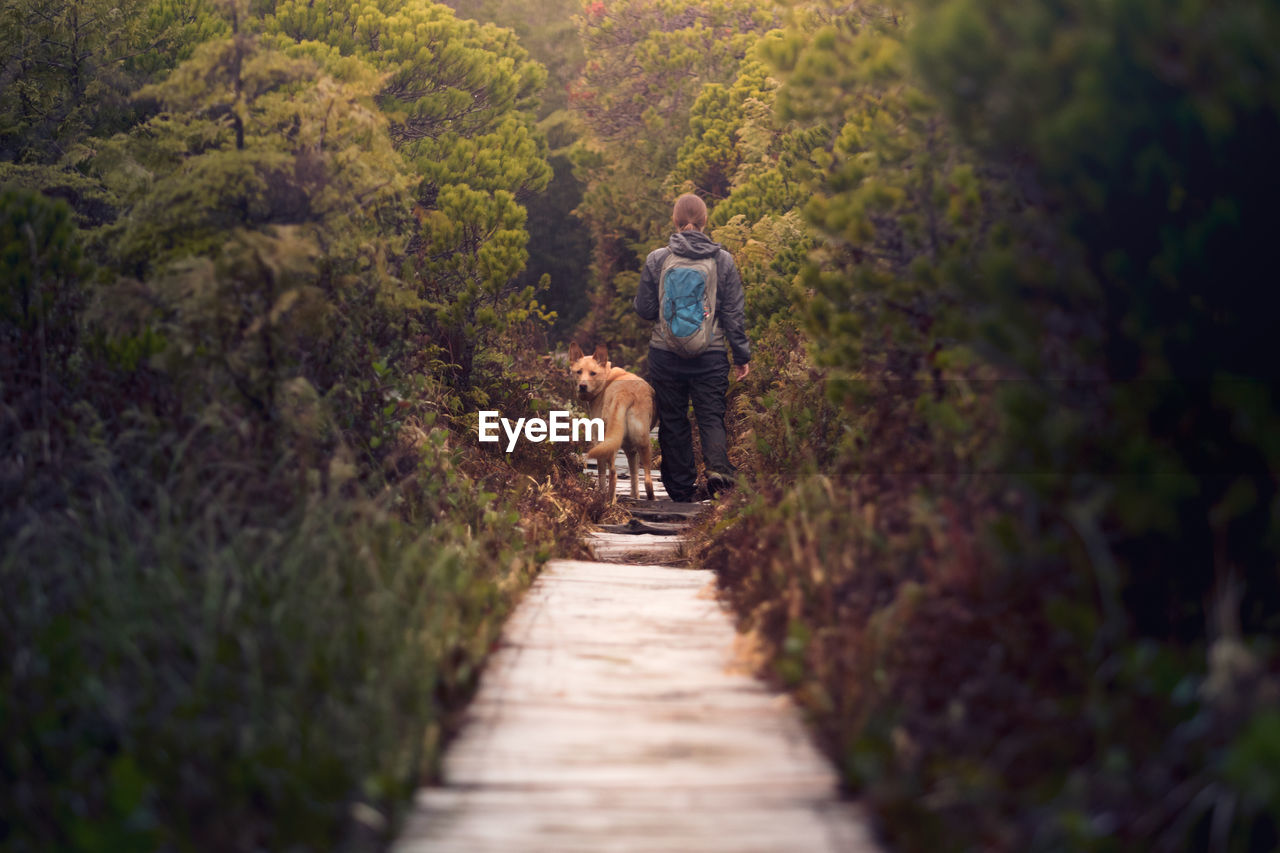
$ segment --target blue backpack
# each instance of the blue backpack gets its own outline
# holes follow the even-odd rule
[[[690,258],[669,252],[662,265],[658,283],[659,313],[657,333],[669,350],[685,357],[697,356],[706,350],[714,336],[716,296],[716,257]]]

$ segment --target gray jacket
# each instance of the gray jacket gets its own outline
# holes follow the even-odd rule
[[[638,290],[633,303],[636,311],[643,319],[656,323],[659,317],[658,280],[664,260],[670,252],[689,258],[716,257],[716,310],[712,338],[707,351],[724,351],[727,340],[735,364],[747,364],[750,359],[750,345],[745,331],[744,292],[740,276],[731,254],[698,230],[673,233],[667,246],[653,251],[647,256],[641,275]],[[650,342],[655,348],[666,349],[656,331]]]

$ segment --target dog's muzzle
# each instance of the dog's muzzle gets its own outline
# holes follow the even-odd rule
[[[588,387],[584,384],[580,384],[578,387],[578,393],[581,398],[587,396],[588,391]]]

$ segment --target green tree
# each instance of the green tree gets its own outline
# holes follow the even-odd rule
[[[66,155],[75,144],[90,135],[106,135],[127,128],[137,117],[137,107],[130,99],[131,91],[159,71],[170,69],[195,43],[218,33],[224,24],[202,0],[102,2],[98,0],[56,0],[52,3],[29,0],[6,0],[0,7],[0,53],[6,57],[0,76],[0,159],[45,164]]]
[[[548,117],[567,107],[570,86],[581,73],[583,51],[574,18],[583,8],[579,0],[467,0],[452,0],[448,4],[462,18],[492,23],[512,29],[521,44],[548,71],[548,82],[541,101],[540,119]]]
[[[787,139],[757,120],[735,120],[728,91],[709,91],[699,119],[713,144],[687,143],[678,179],[690,182],[755,163],[711,214],[723,240],[774,265],[788,256],[767,251],[782,174],[799,177],[814,248],[804,259],[795,308],[804,310],[818,375],[799,359],[783,362],[758,404],[740,400],[754,435],[755,492],[705,557],[769,647],[775,674],[795,686],[845,771],[908,849],[1200,849],[1207,843],[1236,851],[1273,846],[1278,822],[1262,770],[1274,752],[1274,644],[1280,589],[1275,577],[1277,394],[1257,295],[1266,290],[1266,145],[1277,129],[1276,13],[1263,3],[1071,5],[980,0],[944,0],[920,4],[804,6],[759,48],[783,84],[775,95],[781,127],[813,132],[796,157],[748,158],[744,143]],[[815,378],[839,413],[836,425],[811,392]]]
[[[1015,164],[1009,182],[1030,207],[1052,211],[1051,228],[992,257],[976,290],[991,308],[988,342],[1025,376],[1007,410],[1015,433],[1005,449],[1009,464],[1043,473],[1025,491],[1030,522],[1016,552],[1026,564],[1059,565],[1062,540],[1074,534],[1088,546],[1071,561],[1100,599],[1098,658],[1155,646],[1170,657],[1187,648],[1208,664],[1203,690],[1205,727],[1201,736],[1132,750],[1147,779],[1196,753],[1195,784],[1212,785],[1215,749],[1241,728],[1240,718],[1270,705],[1242,672],[1255,672],[1280,626],[1280,588],[1274,569],[1280,541],[1277,513],[1280,411],[1269,319],[1258,307],[1272,280],[1264,249],[1270,237],[1270,191],[1257,177],[1270,169],[1270,141],[1280,128],[1279,12],[1268,2],[1158,4],[1133,0],[1099,7],[957,1],[927,4],[911,42],[921,74],[967,140],[989,161]],[[1274,804],[1241,787],[1236,824],[1218,807],[1163,801],[1145,819],[1182,838],[1213,824],[1220,844],[1241,850],[1276,835]],[[1151,714],[1124,716],[1110,707],[1092,734],[1122,751]],[[1234,749],[1235,770],[1268,760],[1265,740],[1254,737]],[[1121,800],[1151,800],[1155,793],[1126,777],[1106,781]],[[1167,732],[1178,716],[1171,683],[1155,689]],[[1120,682],[1125,692],[1144,688],[1144,674],[1128,673]]]
[[[470,388],[473,360],[480,343],[541,312],[532,285],[518,285],[516,279],[528,258],[523,200],[544,188],[550,178],[545,142],[534,126],[537,93],[545,81],[545,71],[529,58],[510,30],[457,18],[449,7],[424,0],[355,8],[345,4],[310,4],[291,1],[262,7],[264,29],[298,52],[320,56],[315,43],[327,44],[337,52],[327,60],[338,74],[349,56],[367,63],[383,75],[375,99],[389,120],[389,133],[418,181],[414,194],[417,226],[407,248],[414,262],[404,277],[416,289],[445,359],[456,367],[452,377],[457,387]]]
[[[574,17],[582,8],[579,0],[453,0],[449,3],[460,16],[511,28],[531,57],[547,69],[547,81],[540,99],[539,126],[547,137],[551,151],[547,160],[553,175],[544,193],[522,199],[528,211],[529,261],[520,277],[521,287],[540,281],[543,275],[550,277],[544,298],[547,306],[555,312],[554,334],[566,336],[582,319],[587,307],[586,280],[591,260],[589,235],[572,213],[582,199],[583,183],[574,174],[568,150],[581,134],[576,117],[567,110],[570,88],[582,73],[583,49]]]
[[[1270,324],[1256,302],[1271,280],[1260,248],[1266,244],[1269,195],[1255,177],[1268,163],[1265,141],[1280,127],[1280,59],[1272,46],[1280,27],[1280,15],[1267,3],[1235,2],[1211,9],[1199,3],[1160,5],[1138,1],[1083,10],[1065,21],[1047,5],[955,2],[931,6],[913,40],[921,71],[956,122],[989,159],[1021,163],[1015,177],[1021,194],[1054,208],[1064,236],[1048,261],[1055,266],[1073,265],[1083,273],[1046,294],[1076,327],[1093,331],[1065,342],[1106,381],[1073,435],[1074,453],[1068,458],[1050,451],[1049,438],[1029,424],[1023,447],[1043,469],[1062,473],[1067,459],[1090,459],[1090,469],[1124,475],[1096,481],[1126,532],[1111,547],[1145,554],[1131,568],[1141,580],[1131,597],[1148,629],[1198,635],[1204,626],[1198,600],[1238,569],[1271,575],[1269,551],[1280,539],[1272,509],[1279,449],[1265,424],[1275,422]],[[986,283],[990,301],[1000,306],[999,326],[1021,326],[1026,332],[997,342],[1032,376],[1063,372],[1036,342],[1063,338],[1047,332],[1043,313],[1015,311],[1027,291],[1026,266],[1005,266]],[[1193,552],[1202,570],[1174,584],[1155,566]],[[1246,610],[1248,625],[1275,627],[1267,594]]]
[[[706,4],[672,0],[626,0],[620,3],[588,3],[578,23],[585,50],[584,73],[569,95],[572,109],[580,116],[587,132],[575,153],[575,168],[587,187],[577,215],[588,225],[596,251],[592,269],[592,308],[585,334],[621,347],[637,344],[645,335],[625,305],[634,293],[633,279],[614,281],[618,273],[635,271],[645,253],[665,238],[671,200],[664,184],[690,131],[690,110],[708,84],[727,84],[737,77],[740,65],[762,32],[777,22],[773,11],[736,0]]]
[[[143,282],[150,296],[123,300],[109,311],[125,316],[133,305],[143,317],[116,316],[121,327],[155,319],[168,342],[162,358],[179,377],[190,371],[210,371],[222,380],[181,383],[200,396],[221,385],[269,417],[278,416],[276,396],[283,381],[301,375],[325,393],[354,381],[378,354],[375,330],[403,315],[417,302],[393,274],[392,262],[404,249],[396,234],[407,220],[409,179],[389,137],[386,120],[373,104],[371,86],[330,78],[311,60],[291,58],[237,27],[231,38],[207,42],[162,82],[143,89],[138,96],[156,101],[162,111],[135,129],[102,144],[89,164],[125,202],[124,213],[102,237],[118,269]]]
[[[462,398],[446,387],[429,332],[455,299],[429,306],[417,264],[442,263],[434,275],[508,280],[524,255],[518,197],[538,187],[540,142],[523,117],[539,73],[500,30],[477,30],[423,4],[395,24],[420,29],[427,51],[402,32],[394,70],[320,42],[283,39],[234,2],[210,23],[182,1],[128,7],[140,28],[172,26],[182,37],[88,70],[83,104],[69,105],[66,77],[36,80],[21,63],[33,53],[4,58],[3,97],[14,72],[45,103],[39,125],[15,130],[27,162],[0,165],[0,438],[7,452],[0,468],[0,712],[11,735],[0,746],[0,836],[15,851],[194,849],[243,850],[382,846],[421,777],[437,762],[442,733],[466,699],[509,606],[553,547],[535,495],[505,462],[453,437]],[[492,358],[478,391],[509,407],[544,406],[542,377],[516,378]],[[539,478],[560,473],[552,453],[524,453]],[[19,97],[0,105],[1,121],[26,115]],[[60,18],[51,39],[77,32]],[[354,816],[385,815],[385,830]],[[458,257],[430,257],[438,247],[456,248]]]

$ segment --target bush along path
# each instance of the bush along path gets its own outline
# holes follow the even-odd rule
[[[705,506],[671,503],[655,475],[656,502],[628,501],[629,481],[617,485],[632,519],[588,536],[595,560],[551,560],[507,624],[498,650],[490,660],[461,733],[444,755],[442,784],[421,790],[394,851],[502,850],[861,851],[878,850],[857,807],[838,798],[836,773],[814,748],[791,702],[771,692],[733,661],[735,630],[713,593],[713,573],[685,567],[682,531]]]

